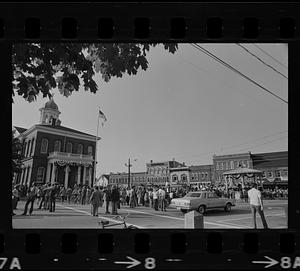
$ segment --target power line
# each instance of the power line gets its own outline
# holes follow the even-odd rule
[[[240,47],[249,54],[251,55],[260,61],[260,62],[269,67],[276,72],[285,78],[288,79],[288,77],[284,75],[284,74],[280,72],[270,65],[265,62],[260,58],[253,53],[248,50],[247,48],[242,45],[238,43],[235,44],[238,45]]]
[[[245,145],[252,142],[257,141],[261,139],[263,139],[275,136],[281,134],[289,132],[286,130],[287,131],[283,131],[269,135],[257,138],[257,139],[252,140],[236,145],[228,146],[230,147],[221,148],[221,150],[228,149],[236,147],[243,145]]]
[[[235,149],[235,147],[236,147],[247,144],[251,142],[259,140],[265,138],[272,137],[276,135],[283,134],[281,133],[285,133],[288,131],[282,131],[277,133],[276,133],[262,137],[257,138],[253,140],[249,141],[236,145],[227,146],[227,147],[220,149]],[[215,154],[213,153],[217,152],[217,148],[215,151],[212,151],[198,154],[192,155],[175,155],[173,156],[182,157],[196,157],[211,154]],[[247,150],[251,148],[256,147],[256,145],[254,146],[245,148],[237,150],[236,151],[244,150],[247,149]],[[264,141],[263,146],[265,143]],[[276,138],[275,142],[277,140]]]
[[[252,79],[236,69],[230,65],[213,54],[204,48],[197,44],[191,44],[193,47],[200,51],[204,53],[215,60],[223,65],[241,76],[254,84],[270,94],[275,97],[288,104],[288,102],[276,94],[269,90]]]
[[[275,142],[276,141],[286,138],[288,137],[286,136],[282,137],[281,137],[277,139],[270,141],[260,144],[253,146],[249,147],[251,148],[252,148],[264,145]],[[248,147],[249,148],[245,148],[237,150],[238,151],[247,150],[250,148]]]
[[[284,64],[275,58],[263,49],[257,45],[255,44],[252,45],[254,46],[260,50],[275,61],[276,62],[287,69],[289,68]]]

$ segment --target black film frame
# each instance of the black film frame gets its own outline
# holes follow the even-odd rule
[[[266,256],[279,261],[273,268],[287,268],[289,263],[298,268],[296,261],[300,255],[300,235],[299,231],[300,221],[300,183],[297,177],[297,172],[299,143],[297,129],[299,118],[297,111],[297,94],[300,88],[299,70],[300,60],[300,4],[296,2],[250,2],[246,3],[234,2],[214,2],[116,3],[67,3],[0,3],[0,63],[2,96],[1,101],[2,148],[1,163],[2,180],[0,190],[0,263],[1,269],[17,268],[19,264],[22,269],[123,269],[124,267],[113,263],[117,261],[125,260],[128,255],[142,263],[131,269],[175,269],[179,270],[194,269],[245,269],[264,268],[251,263],[255,260],[266,260]],[[10,168],[11,144],[11,90],[12,85],[11,42],[36,42],[38,41],[77,42],[149,42],[214,42],[223,43],[236,42],[289,43],[289,49],[289,169],[288,230],[218,230],[212,229],[200,231],[167,229],[161,230],[131,230],[126,232],[118,230],[21,230],[12,230],[11,219],[11,173]],[[146,258],[153,258],[156,264],[144,266]],[[166,258],[179,258],[183,261],[165,261]]]

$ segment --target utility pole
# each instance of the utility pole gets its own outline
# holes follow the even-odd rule
[[[128,160],[128,164],[126,163],[125,162],[125,166],[128,167],[128,188],[131,188],[130,175],[130,167],[132,167],[132,165],[130,161],[130,157]],[[134,159],[134,161],[137,161],[137,159]]]

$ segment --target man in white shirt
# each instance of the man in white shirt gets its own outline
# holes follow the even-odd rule
[[[153,206],[156,211],[158,211],[158,193],[157,188],[154,187],[152,195],[153,195]]]
[[[263,205],[261,196],[261,192],[257,189],[257,184],[253,182],[252,187],[248,192],[248,196],[251,210],[252,214],[253,226],[255,230],[257,228],[256,221],[256,212],[258,212],[261,217],[264,229],[268,229],[268,227],[264,214],[263,209]]]
[[[166,207],[165,198],[166,192],[161,188],[159,188],[158,193],[158,195],[160,203],[159,206],[160,204],[161,211],[166,211]]]

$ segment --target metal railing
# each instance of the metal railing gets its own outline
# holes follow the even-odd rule
[[[73,153],[61,152],[53,152],[49,153],[49,156],[52,157],[59,156],[73,158],[79,158],[83,159],[81,158],[88,159],[93,159],[93,156],[91,155],[77,154]]]

